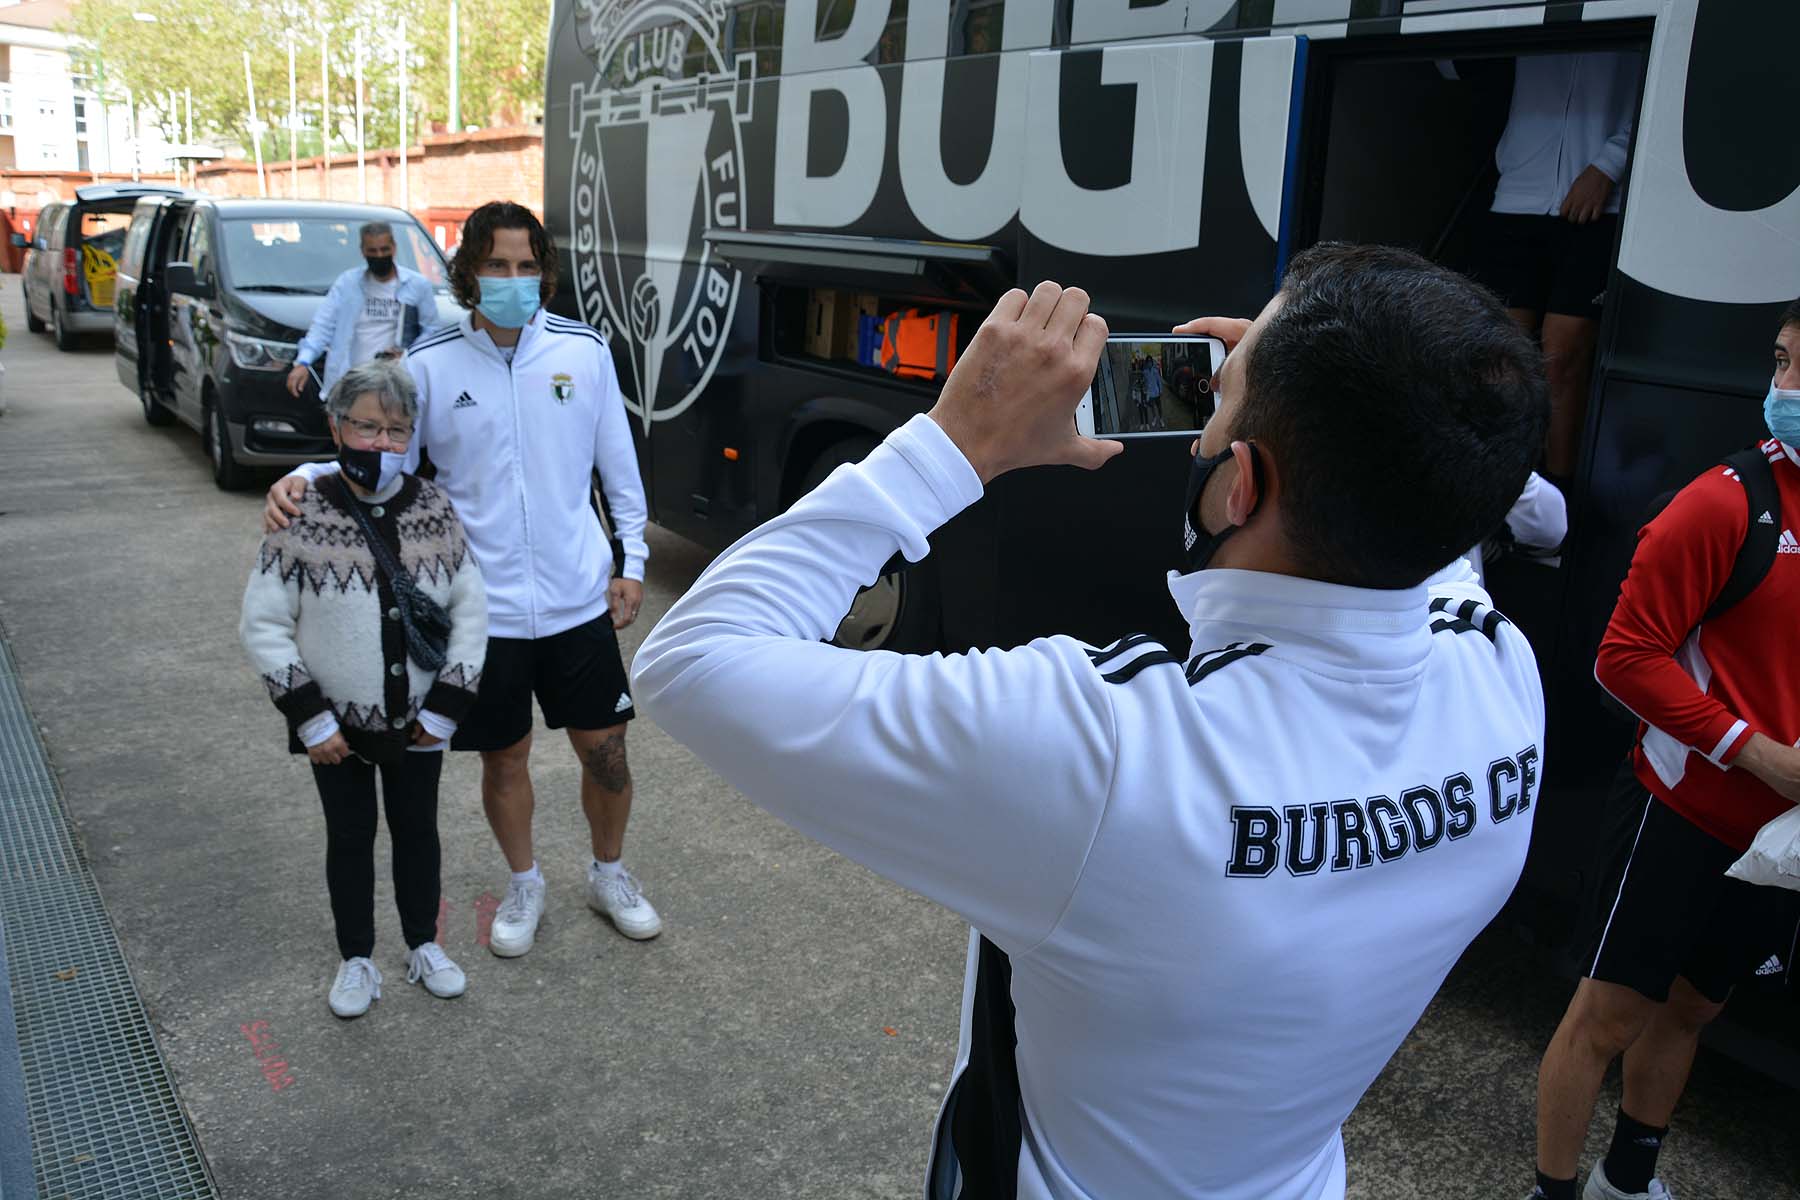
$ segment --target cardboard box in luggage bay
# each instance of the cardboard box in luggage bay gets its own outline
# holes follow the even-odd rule
[[[809,293],[806,317],[805,352],[819,358],[855,361],[859,360],[859,318],[877,315],[880,310],[876,296],[829,289],[815,289]]]

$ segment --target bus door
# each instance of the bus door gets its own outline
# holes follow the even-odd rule
[[[1086,45],[1077,27],[1072,48],[1032,56],[1032,119],[1054,125],[1038,135],[1060,151],[1057,162],[1039,150],[1028,155],[1021,213],[1020,283],[1049,279],[1085,289],[1114,334],[1163,332],[1195,315],[1256,315],[1273,294],[1288,257],[1308,39],[1302,36],[1173,39]],[[1151,632],[1178,650],[1188,644],[1186,624],[1164,588],[1164,574],[1178,565],[1182,503],[1193,441],[1212,404],[1183,399],[1184,388],[1162,387],[1162,410],[1144,424],[1155,431],[1126,433],[1124,455],[1096,473],[1060,467],[1004,477],[989,491],[998,508],[998,578],[1031,578],[1061,559],[1067,587],[1020,589],[1004,594],[997,624],[1010,642],[1062,630],[1099,643],[1136,631]]]
[[[1504,153],[1518,88],[1537,87],[1557,71],[1611,72],[1620,102],[1608,123],[1622,121],[1629,139],[1652,36],[1649,20],[1481,29],[1457,28],[1402,36],[1315,42],[1307,119],[1308,183],[1300,199],[1299,240],[1371,242],[1405,246],[1504,292],[1509,285],[1497,276],[1495,240],[1506,236],[1518,208],[1497,201],[1497,153]],[[1600,797],[1629,741],[1630,729],[1603,714],[1592,671],[1595,652],[1624,564],[1590,537],[1596,516],[1620,505],[1641,510],[1650,493],[1621,495],[1612,484],[1595,489],[1595,464],[1608,458],[1596,434],[1609,403],[1610,344],[1619,326],[1618,235],[1630,210],[1626,174],[1613,189],[1623,203],[1603,239],[1590,239],[1593,299],[1586,299],[1594,363],[1577,405],[1586,399],[1580,460],[1558,484],[1566,497],[1570,531],[1560,553],[1505,551],[1504,537],[1484,543],[1486,584],[1500,609],[1530,637],[1539,657],[1548,708],[1546,791],[1558,800],[1543,806],[1522,895],[1542,895],[1543,924],[1562,925],[1582,887]],[[1548,296],[1537,306],[1501,296],[1535,324],[1561,319],[1575,302]]]

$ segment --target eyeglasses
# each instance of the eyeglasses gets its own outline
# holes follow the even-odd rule
[[[408,443],[414,431],[413,426],[384,425],[358,418],[345,416],[339,419],[343,428],[365,440],[372,441],[385,432],[393,445],[402,446]]]

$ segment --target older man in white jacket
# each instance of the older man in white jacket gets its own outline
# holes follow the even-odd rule
[[[419,272],[397,264],[395,235],[388,221],[365,222],[358,234],[365,267],[347,269],[336,279],[316,311],[286,380],[289,393],[299,397],[320,358],[324,358],[324,374],[319,380],[321,401],[330,395],[337,382],[349,369],[380,357],[396,357],[437,323],[435,292],[430,282]]]
[[[638,699],[652,717],[753,800],[809,835],[965,916],[973,926],[962,1046],[929,1171],[929,1195],[1311,1200],[1345,1194],[1342,1123],[1407,1033],[1463,949],[1507,899],[1524,860],[1543,767],[1543,702],[1533,651],[1468,576],[1427,587],[1427,576],[1499,523],[1521,489],[1543,433],[1547,405],[1538,352],[1489,294],[1409,253],[1323,246],[1297,258],[1282,291],[1255,322],[1208,320],[1193,327],[1237,343],[1221,374],[1221,407],[1198,445],[1183,531],[1189,572],[1169,581],[1193,635],[1185,655],[1138,635],[1101,649],[1056,636],[1012,650],[929,657],[843,651],[822,641],[891,555],[924,556],[930,535],[1007,470],[1052,462],[1098,468],[1120,447],[1076,437],[1071,418],[1107,333],[1080,291],[1047,284],[1002,298],[933,407],[721,556],[646,640],[634,665]]]

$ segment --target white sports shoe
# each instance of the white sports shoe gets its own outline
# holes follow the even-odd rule
[[[332,1012],[341,1019],[352,1019],[365,1014],[373,1001],[380,998],[381,973],[368,957],[357,956],[342,962],[329,992],[328,1001]]]
[[[1583,1200],[1675,1200],[1672,1193],[1659,1178],[1651,1178],[1646,1192],[1628,1193],[1614,1187],[1604,1172],[1603,1162],[1596,1162],[1583,1188]]]
[[[662,930],[661,918],[642,892],[639,884],[629,872],[609,878],[602,876],[597,865],[590,862],[587,875],[588,902],[591,908],[609,918],[621,934],[635,940],[645,940],[656,937]]]
[[[540,882],[510,882],[505,896],[495,913],[490,932],[489,948],[497,957],[520,957],[531,949],[545,905],[545,883]]]
[[[408,983],[421,983],[431,995],[441,998],[452,998],[462,995],[467,984],[464,973],[435,942],[427,942],[408,952]]]

